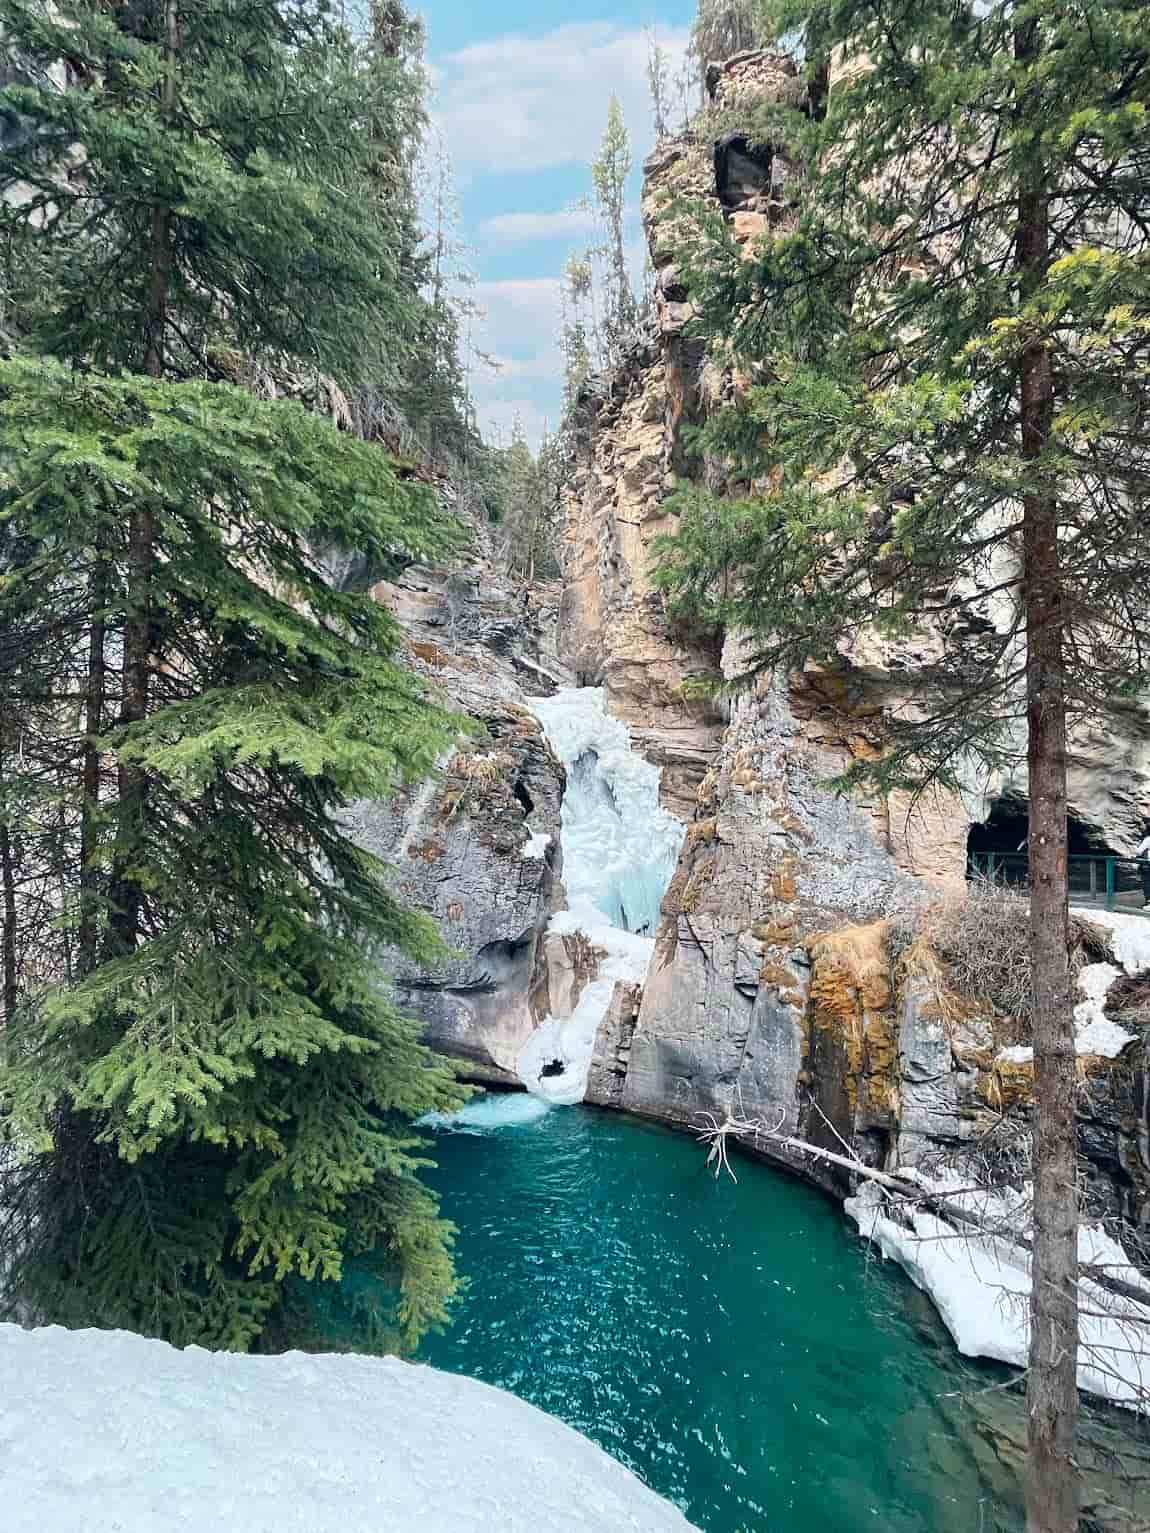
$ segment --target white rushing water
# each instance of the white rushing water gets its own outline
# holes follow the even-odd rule
[[[532,700],[532,706],[569,777],[562,807],[563,878],[569,908],[554,917],[549,930],[565,934],[581,930],[603,955],[597,978],[586,986],[571,1018],[546,1018],[525,1046],[518,1060],[519,1075],[532,1093],[555,1104],[572,1104],[584,1098],[596,1033],[619,981],[642,983],[652,956],[661,900],[674,871],[684,833],[683,823],[659,804],[660,771],[633,750],[628,728],[608,713],[602,689],[563,689],[550,698]]]

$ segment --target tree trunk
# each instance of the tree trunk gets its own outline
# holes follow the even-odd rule
[[[97,535],[95,562],[89,587],[89,596],[93,614],[89,634],[89,649],[84,711],[84,743],[82,761],[82,788],[79,880],[81,907],[78,940],[78,972],[82,976],[92,971],[97,959],[98,915],[96,903],[99,882],[97,817],[100,797],[100,752],[96,743],[104,727],[106,666],[106,624],[103,611],[107,597],[107,578],[102,541]]]
[[[1056,494],[1042,486],[1040,475],[1023,504],[1023,588],[1027,641],[1026,673],[1030,810],[1031,953],[1033,972],[1035,1105],[1033,1131],[1034,1223],[1027,1400],[1029,1445],[1027,1496],[1027,1533],[1077,1533],[1078,1487],[1074,1456],[1077,1409],[1077,1220],[1074,1020],[1070,994],[1067,842],[1066,713],[1063,660],[1064,621]],[[1049,440],[1054,412],[1054,385],[1049,351],[1039,342],[1025,350],[1019,367],[1022,458],[1037,464]],[[1038,154],[1020,189],[1017,258],[1024,301],[1043,280],[1049,263],[1049,208]],[[1033,21],[1016,34],[1016,56],[1026,64],[1038,55],[1038,33]]]
[[[18,991],[17,956],[17,913],[14,859],[10,827],[5,813],[0,820],[0,892],[2,916],[2,929],[0,935],[0,1018],[6,1025],[15,1014]],[[0,753],[0,786],[4,780],[3,757]]]
[[[153,649],[151,586],[155,557],[154,507],[142,499],[133,505],[129,527],[127,616],[123,644],[123,685],[120,720],[124,726],[144,720],[148,715],[150,670]],[[121,761],[118,770],[118,828],[120,845],[110,890],[109,938],[111,952],[129,952],[138,942],[143,894],[138,877],[129,871],[143,842],[147,809],[147,772],[138,765]],[[150,277],[143,360],[144,372],[155,379],[164,377],[167,311],[172,261],[172,211],[168,203],[157,203],[152,212],[150,239]],[[170,118],[176,106],[176,73],[179,42],[179,20],[176,0],[166,0],[164,18],[166,71],[162,94],[163,116]]]

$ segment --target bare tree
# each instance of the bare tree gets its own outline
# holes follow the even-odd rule
[[[671,76],[670,59],[665,49],[660,45],[654,28],[648,28],[647,33],[648,56],[647,61],[647,75],[652,111],[652,118],[656,138],[661,139],[671,134]]]

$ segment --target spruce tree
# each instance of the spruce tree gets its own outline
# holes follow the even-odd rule
[[[420,1182],[412,1116],[459,1101],[458,1089],[382,992],[372,953],[431,951],[435,934],[389,895],[382,868],[342,833],[343,807],[428,770],[454,728],[401,668],[396,625],[365,588],[409,560],[446,554],[458,535],[429,492],[374,447],[291,404],[265,402],[216,379],[225,374],[282,383],[326,369],[347,385],[400,375],[417,316],[408,209],[369,192],[380,171],[381,121],[410,121],[412,81],[357,50],[321,4],[282,8],[265,0],[146,0],[125,8],[4,2],[0,20],[20,67],[4,91],[3,224],[29,357],[0,371],[0,631],[17,639],[0,647],[3,889],[36,888],[51,934],[51,965],[31,965],[27,940],[10,964],[5,919],[5,1066],[0,1086],[0,1123],[15,1152],[6,1159],[4,1299],[10,1310],[47,1319],[130,1327],[181,1342],[244,1348],[308,1335],[292,1282],[336,1279],[350,1262],[384,1277],[360,1344],[409,1343],[442,1313],[453,1284],[446,1229]],[[332,549],[354,553],[355,590],[330,578]],[[9,718],[36,724],[12,751]]]
[[[15,64],[0,96],[0,113],[15,126],[0,150],[0,180],[10,191],[0,208],[12,284],[8,303],[22,318],[23,336],[39,350],[99,368],[230,378],[243,360],[280,357],[331,371],[342,379],[368,373],[376,383],[396,377],[411,346],[417,311],[410,261],[412,208],[403,195],[365,196],[414,124],[420,84],[397,58],[356,48],[321,0],[284,9],[268,0],[202,0],[181,9],[178,0],[145,0],[130,6],[0,0],[0,27]]]
[[[652,116],[652,125],[657,141],[671,134],[671,71],[669,55],[659,42],[656,31],[652,28],[647,31],[647,77]]]
[[[531,452],[520,417],[513,421],[510,445],[489,451],[489,472],[492,483],[492,498],[498,509],[507,567],[523,576],[529,585],[537,579],[554,579],[559,573],[556,549],[555,527],[562,456],[558,440],[545,435],[537,455]]]
[[[606,254],[608,270],[604,327],[609,357],[615,355],[623,339],[634,326],[638,313],[627,267],[625,234],[627,184],[633,163],[626,128],[618,100],[613,95],[609,104],[608,119],[598,154],[591,167],[594,190],[607,235]]]
[[[662,580],[673,605],[746,633],[758,646],[752,669],[847,666],[854,639],[869,630],[899,641],[931,629],[944,649],[914,676],[913,703],[886,712],[881,757],[845,775],[844,786],[868,776],[882,786],[970,782],[977,771],[1028,762],[1035,1079],[1028,1512],[1032,1533],[1068,1533],[1077,1526],[1074,1450],[1077,1352],[1074,1026],[1067,969],[1067,730],[1145,695],[1150,679],[1146,634],[1150,608],[1150,50],[1141,0],[995,0],[977,7],[932,0],[879,0],[865,7],[833,0],[784,0],[767,8],[768,36],[798,38],[812,87],[810,110],[778,111],[773,131],[799,161],[790,219],[749,254],[712,223],[686,258],[702,328],[748,382],[744,399],[712,423],[705,445],[729,474],[731,493],[681,492],[682,530],[666,549]],[[837,63],[839,77],[824,104],[821,84]]]
[[[424,259],[425,277],[415,366],[410,369],[398,398],[425,449],[438,463],[462,465],[473,459],[479,450],[479,437],[474,427],[468,375],[470,346],[467,335],[481,311],[468,295],[476,280],[464,263],[466,248],[458,236],[459,210],[449,152],[440,134],[430,135],[424,147],[423,179],[431,188],[429,235]]]
[[[570,413],[592,369],[592,347],[598,352],[598,336],[593,311],[594,275],[590,259],[572,252],[564,269],[561,292],[563,309],[563,319],[559,344],[564,363],[564,397],[565,411]],[[588,309],[592,312],[588,321]]]

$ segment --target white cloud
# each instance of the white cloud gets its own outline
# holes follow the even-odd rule
[[[475,284],[470,295],[486,316],[481,330],[484,337],[498,337],[497,352],[510,357],[524,353],[536,354],[541,340],[550,341],[559,331],[561,281],[559,277],[534,278],[485,281]]]
[[[555,430],[556,423],[553,415],[549,421],[546,414],[535,401],[527,398],[516,398],[479,403],[478,410],[480,428],[485,439],[492,443],[510,443],[517,422],[523,431],[527,441],[533,450],[538,450],[546,429]]]
[[[536,37],[516,33],[477,43],[438,59],[436,73],[440,99],[435,116],[458,165],[477,171],[532,171],[590,160],[602,131],[610,95],[618,95],[638,159],[650,146],[652,135],[646,79],[647,37],[643,30],[606,22],[566,24]],[[660,33],[659,40],[676,68],[687,43],[684,28]]]
[[[557,347],[550,346],[530,357],[508,357],[496,353],[491,356],[492,364],[491,375],[503,385],[511,380],[530,379],[555,379],[562,373],[563,363]]]
[[[498,365],[493,369],[478,367],[471,380],[481,428],[488,440],[508,440],[517,415],[533,448],[538,448],[547,419],[554,430],[559,413],[558,397],[564,368],[557,344],[561,318],[559,278],[534,278],[481,282],[471,292],[485,313],[473,339]]]
[[[547,240],[575,249],[587,243],[595,222],[592,212],[556,206],[590,185],[589,173],[571,175],[570,167],[588,167],[603,133],[611,94],[618,96],[630,134],[635,171],[628,194],[627,257],[637,287],[641,280],[643,242],[634,205],[639,166],[654,142],[646,77],[648,39],[639,27],[606,21],[562,25],[536,35],[517,33],[484,40],[435,60],[436,124],[467,193],[466,202],[476,222],[470,230],[489,278],[494,278],[540,241],[535,276],[481,281],[468,293],[486,314],[473,331],[473,344],[502,361],[499,371],[473,368],[472,385],[484,429],[507,435],[517,413],[531,442],[538,443],[545,417],[555,423],[561,411],[563,364],[559,351],[562,257],[541,246]],[[660,31],[659,42],[677,69],[686,44],[686,31]]]
[[[592,231],[595,226],[595,215],[591,209],[576,208],[562,211],[505,213],[487,218],[480,223],[478,233],[482,238],[513,241],[526,241],[564,237],[573,237]]]

